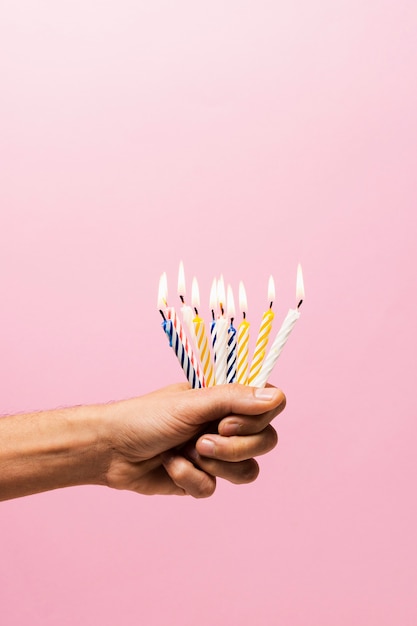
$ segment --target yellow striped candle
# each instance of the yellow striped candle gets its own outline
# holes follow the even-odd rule
[[[243,317],[242,321],[238,327],[238,336],[237,343],[238,341],[237,362],[237,382],[240,384],[247,384],[248,372],[249,333],[250,323],[246,320],[247,304],[246,292],[242,280],[239,284],[239,304]]]
[[[204,320],[198,315],[198,308],[200,305],[200,301],[198,284],[196,279],[194,276],[192,284],[192,303],[195,313],[193,320],[197,346],[200,360],[204,375],[206,386],[213,386],[215,383],[213,366]]]
[[[248,384],[252,385],[260,371],[266,354],[266,348],[271,330],[274,317],[272,309],[273,302],[275,298],[275,290],[273,278],[270,275],[268,287],[268,300],[270,303],[269,309],[263,315],[251,365],[248,378]]]

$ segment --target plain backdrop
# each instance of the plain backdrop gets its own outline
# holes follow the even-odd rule
[[[306,293],[302,316],[270,380],[285,390],[289,406],[276,422],[280,441],[276,450],[261,459],[261,475],[253,485],[236,487],[220,481],[212,499],[147,497],[90,486],[62,490],[0,504],[0,622],[6,626],[220,625],[361,626],[415,625],[417,621],[416,398],[416,120],[417,4],[410,0],[330,0],[195,2],[3,0],[0,5],[0,410],[2,414],[132,397],[184,378],[163,334],[156,303],[159,274],[167,270],[171,300],[175,305],[178,263],[183,258],[189,290],[193,274],[199,279],[204,317],[209,318],[208,296],[212,278],[222,272],[236,290],[240,278],[246,283],[253,336],[266,305],[268,275],[275,276],[277,325],[295,301],[296,265],[303,263]]]

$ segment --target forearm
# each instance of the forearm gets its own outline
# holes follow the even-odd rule
[[[87,484],[104,484],[108,462],[108,454],[104,443],[105,439],[101,436],[102,426],[102,414],[106,407],[96,406],[82,406],[71,408],[0,418],[0,501],[63,487]]]

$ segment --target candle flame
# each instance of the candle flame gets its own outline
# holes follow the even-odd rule
[[[182,261],[181,260],[179,265],[178,280],[178,294],[181,298],[182,300],[185,296],[186,292],[185,281],[185,277],[184,266]]]
[[[247,310],[247,300],[246,291],[244,285],[242,281],[240,281],[239,286],[239,306],[242,313],[246,314]]]
[[[272,307],[272,304],[275,299],[275,286],[273,276],[272,278],[272,274],[269,278],[268,287],[268,301]]]
[[[165,271],[160,277],[159,283],[158,294],[158,309],[163,311],[167,306],[167,277]]]
[[[221,275],[217,283],[217,293],[218,303],[220,307],[221,311],[222,315],[223,314],[226,301],[226,295],[224,281],[223,275]]]
[[[217,280],[218,279],[214,278],[212,284],[210,292],[210,310],[215,311],[217,307],[218,303],[217,296]]]
[[[300,306],[305,297],[304,284],[302,270],[301,265],[299,262],[297,269],[296,291],[296,300],[298,307]]]
[[[198,309],[200,305],[200,300],[198,283],[196,277],[194,277],[192,281],[192,294],[191,299],[192,297],[192,306],[196,309]]]
[[[229,318],[233,319],[235,316],[235,306],[233,293],[232,289],[230,285],[228,285],[227,290],[227,314]]]

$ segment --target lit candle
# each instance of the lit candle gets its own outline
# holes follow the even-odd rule
[[[217,319],[213,318],[211,329],[211,333],[215,365],[215,374],[216,384],[226,384],[227,376],[227,335],[228,331],[227,326],[227,321],[224,316],[225,292],[223,275],[217,282],[217,288],[216,301],[220,309],[220,314]],[[213,315],[215,310],[214,301],[214,293],[211,300],[211,307]]]
[[[238,325],[237,348],[237,382],[240,384],[246,384],[248,375],[248,362],[249,340],[249,333],[250,323],[246,320],[247,306],[246,292],[242,280],[239,284],[239,306],[243,316],[243,321]]]
[[[237,336],[236,330],[233,325],[235,314],[235,308],[233,294],[231,286],[228,284],[227,293],[227,315],[230,320],[230,325],[228,329],[227,356],[227,383],[232,383],[236,382],[237,352]]]
[[[270,304],[269,308],[263,315],[251,365],[248,378],[248,384],[253,386],[253,382],[260,372],[265,357],[268,340],[272,327],[274,316],[272,309],[273,302],[275,298],[275,290],[273,278],[274,277],[270,276],[268,286],[268,300]]]
[[[192,305],[195,312],[195,316],[193,320],[197,346],[205,380],[206,386],[211,386],[215,384],[213,367],[204,319],[199,316],[198,309],[200,305],[200,300],[198,284],[196,278],[193,278],[192,287]]]
[[[178,294],[182,302],[181,311],[183,323],[188,334],[188,338],[193,346],[195,343],[195,333],[193,321],[193,311],[191,306],[186,305],[185,300],[186,291],[185,280],[185,275],[183,262],[181,261],[179,265],[178,280]]]
[[[215,351],[217,339],[216,324],[217,295],[217,280],[218,279],[214,278],[212,284],[210,292],[210,307],[212,315],[212,320],[210,326],[210,330],[211,344],[213,352],[213,358],[215,363],[216,357]]]
[[[295,324],[301,315],[299,310],[304,298],[304,286],[301,266],[299,263],[297,270],[296,295],[297,308],[289,310],[265,360],[260,373],[251,384],[257,387],[264,387],[282,351]]]
[[[170,345],[173,349],[188,380],[192,388],[203,387],[205,386],[204,378],[189,344],[183,328],[177,315],[174,308],[167,308],[167,282],[165,273],[160,277],[158,297],[158,308],[163,318],[162,327],[168,338]]]

